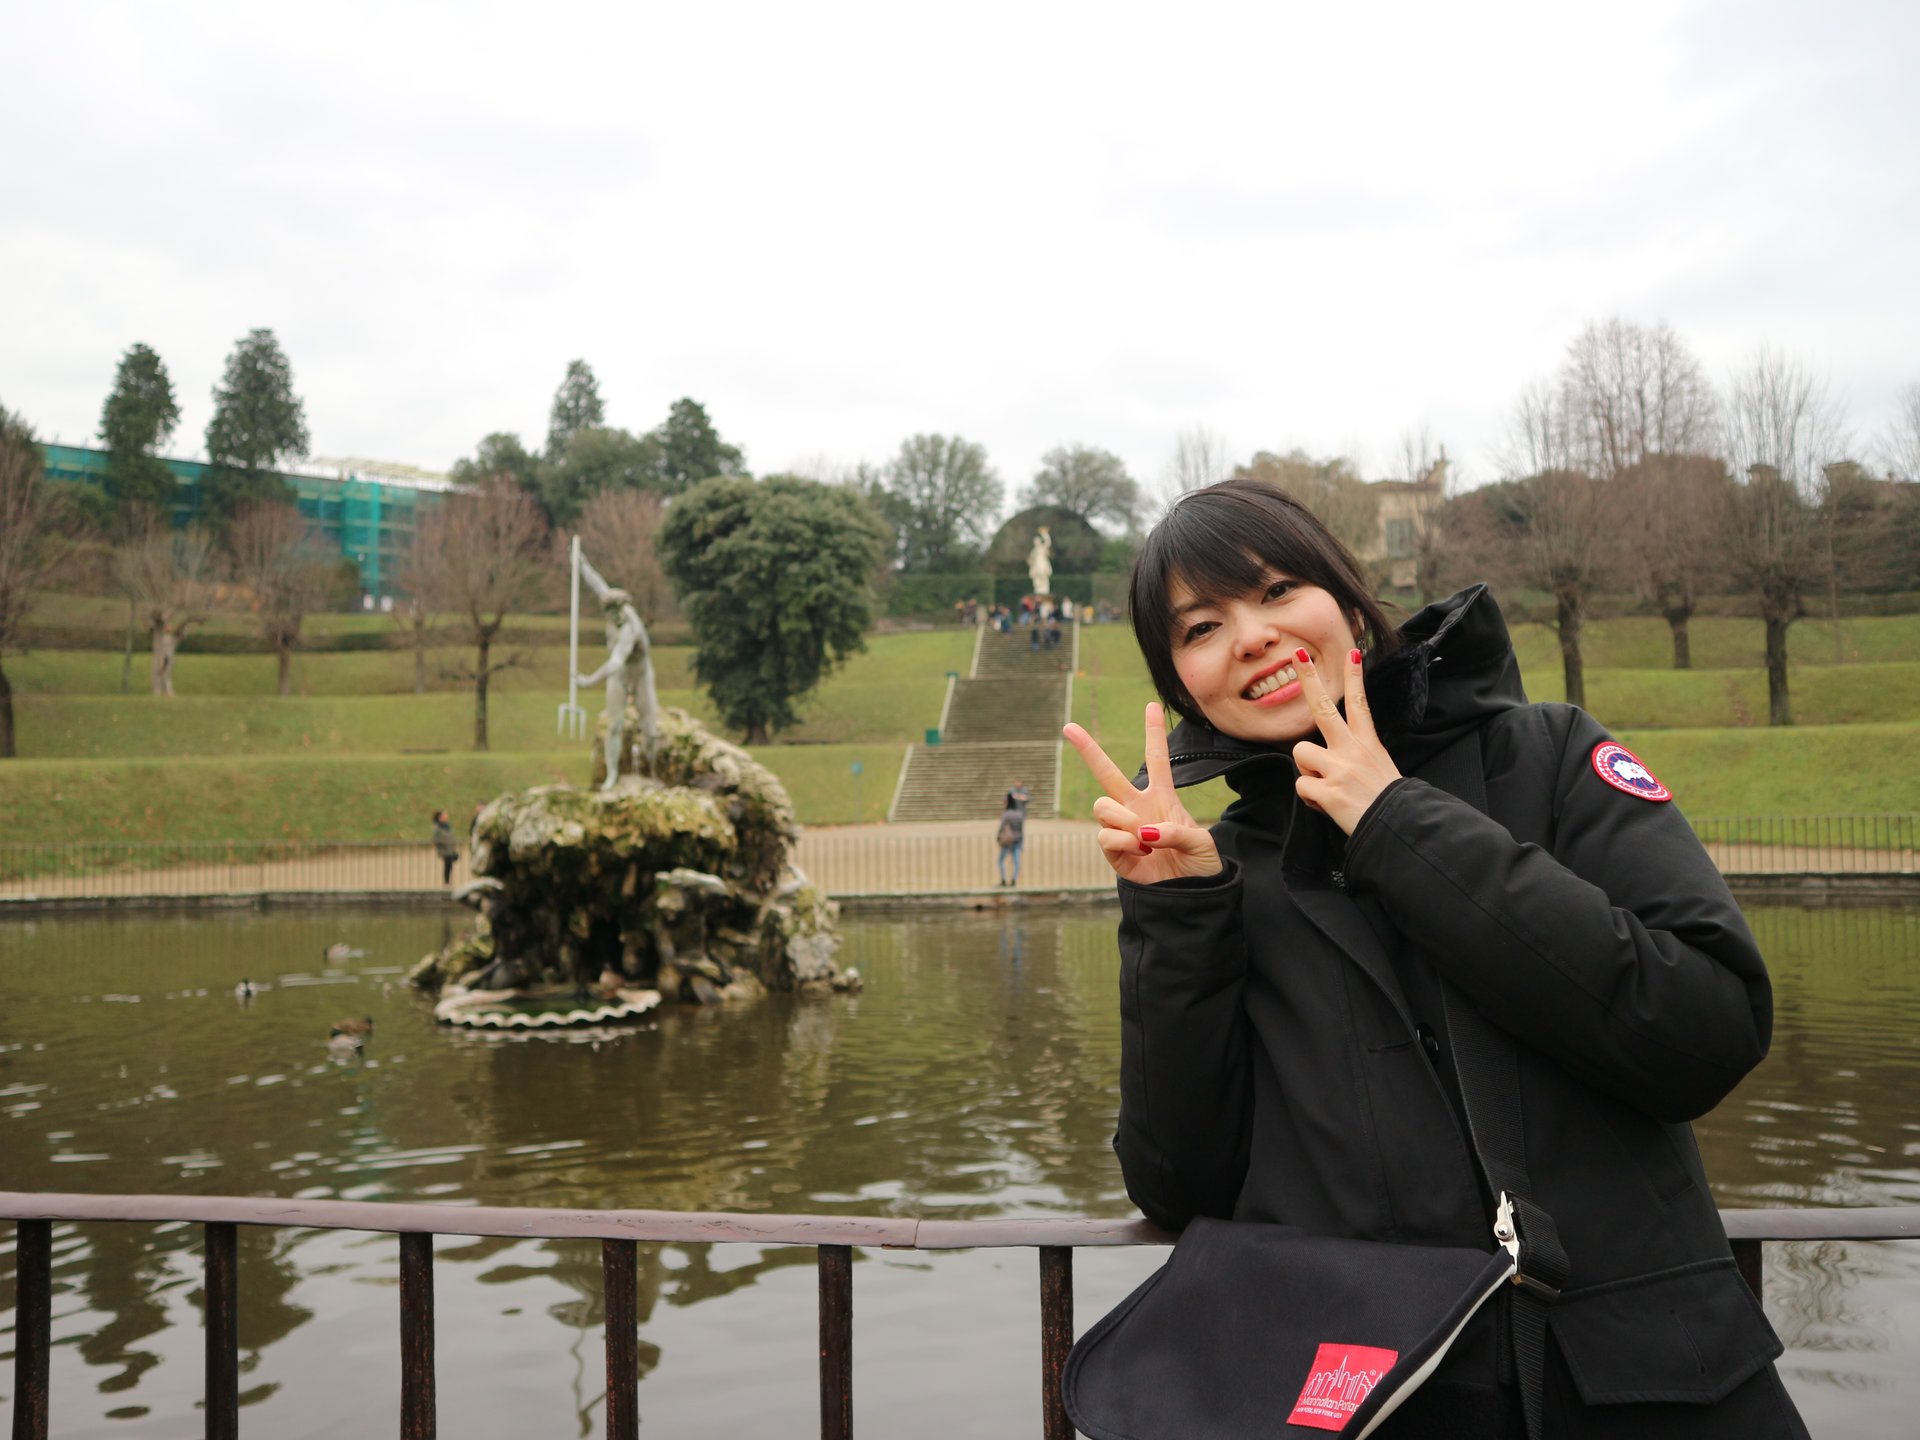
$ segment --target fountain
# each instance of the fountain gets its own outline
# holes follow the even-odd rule
[[[677,708],[658,707],[646,631],[626,593],[607,585],[581,555],[574,541],[576,638],[580,580],[596,591],[606,612],[609,661],[576,683],[607,682],[607,702],[592,738],[592,788],[553,785],[502,795],[483,808],[473,824],[472,881],[455,896],[478,912],[476,928],[414,967],[413,982],[441,993],[435,1016],[449,1023],[519,1030],[636,1019],[662,1002],[712,1003],[786,990],[812,996],[859,988],[858,972],[837,967],[836,907],[792,862],[799,831],[790,800],[775,774]],[[560,708],[563,730],[584,718],[575,698]]]

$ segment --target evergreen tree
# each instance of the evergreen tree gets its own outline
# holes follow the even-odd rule
[[[104,403],[99,434],[109,453],[107,489],[116,506],[128,502],[149,505],[164,512],[171,507],[175,484],[173,473],[153,452],[171,436],[180,416],[167,370],[157,353],[143,343],[133,344],[119,362],[112,390]]]
[[[305,457],[310,443],[302,403],[294,392],[290,364],[270,328],[250,331],[228,357],[222,382],[213,392],[215,409],[206,434],[210,471],[203,490],[202,509],[215,524],[223,526],[244,504],[266,500],[294,500],[293,490],[273,472],[284,459]]]
[[[766,743],[772,732],[797,723],[796,701],[813,690],[835,664],[864,647],[863,636],[873,614],[871,579],[886,544],[885,528],[858,494],[848,488],[777,475],[762,481],[723,477],[700,482],[673,503],[658,536],[657,551],[692,623],[698,648],[693,669],[726,724],[743,732],[746,744]]]
[[[569,363],[564,379],[555,394],[551,409],[545,457],[550,461],[559,461],[570,437],[579,430],[605,425],[605,409],[593,371],[583,359],[577,359]]]
[[[708,478],[744,475],[742,450],[723,441],[702,405],[689,397],[674,402],[667,420],[653,433],[660,446],[660,471],[665,490],[672,496]]]

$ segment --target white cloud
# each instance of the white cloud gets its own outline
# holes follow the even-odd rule
[[[1012,490],[1058,442],[1103,444],[1155,479],[1181,426],[1203,421],[1241,447],[1361,448],[1384,464],[1401,429],[1422,421],[1484,478],[1510,401],[1586,321],[1614,314],[1673,323],[1718,373],[1765,337],[1829,369],[1864,434],[1920,368],[1908,255],[1920,201],[1908,150],[1920,108],[1908,79],[1920,26],[1899,4],[1713,4],[1527,5],[978,5],[942,12],[895,5],[521,6],[17,6],[0,37],[16,64],[0,101],[10,180],[0,264],[15,281],[0,329],[0,398],[51,437],[90,435],[118,355],[134,340],[153,344],[173,370],[187,445],[197,443],[226,351],[251,326],[272,326],[292,359],[318,450],[446,465],[495,428],[541,439],[549,397],[570,358],[594,364],[615,423],[648,427],[683,393],[698,397],[756,467],[884,458],[914,430],[956,431],[985,444]]]

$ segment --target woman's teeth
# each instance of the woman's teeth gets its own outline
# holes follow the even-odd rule
[[[1243,693],[1243,698],[1257,700],[1287,684],[1292,683],[1297,677],[1293,666],[1289,665],[1248,687]]]

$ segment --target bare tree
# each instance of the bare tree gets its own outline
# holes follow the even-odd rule
[[[1708,578],[1718,511],[1706,501],[1714,495],[1713,464],[1702,459],[1716,438],[1718,398],[1687,345],[1664,323],[1647,327],[1616,318],[1588,325],[1569,345],[1565,361],[1552,381],[1534,384],[1517,403],[1508,452],[1509,474],[1581,473],[1606,487],[1617,523],[1631,515],[1638,548],[1620,556],[1636,589],[1659,606],[1672,631],[1676,669],[1690,665],[1688,627],[1702,585]]]
[[[22,649],[26,624],[36,594],[57,564],[63,547],[52,522],[55,505],[44,480],[42,451],[29,425],[0,407],[0,661],[8,652]],[[11,683],[0,666],[0,758],[13,758],[17,752]]]
[[[1260,479],[1280,487],[1309,508],[1357,556],[1367,553],[1377,534],[1379,498],[1361,481],[1350,460],[1338,456],[1321,462],[1296,449],[1283,456],[1259,450],[1247,464],[1235,467],[1232,477]]]
[[[244,588],[248,604],[258,619],[262,635],[274,648],[278,666],[278,695],[291,696],[291,662],[305,616],[322,604],[332,585],[333,561],[293,504],[268,502],[250,505],[235,515],[226,538],[235,578]]]
[[[1723,446],[1735,478],[1725,513],[1725,545],[1736,581],[1753,591],[1765,629],[1770,725],[1791,725],[1787,654],[1787,630],[1804,612],[1804,591],[1824,578],[1827,554],[1820,504],[1824,465],[1839,457],[1844,444],[1842,414],[1821,383],[1800,361],[1763,346],[1731,380],[1724,417]]]
[[[129,538],[116,548],[111,565],[117,586],[130,598],[151,638],[151,693],[164,698],[174,697],[173,671],[178,646],[190,629],[208,618],[217,597],[213,576],[216,553],[211,533],[196,524],[175,532],[164,517],[148,510],[129,526]]]
[[[1620,471],[1611,482],[1616,514],[1631,517],[1633,543],[1620,548],[1625,572],[1637,592],[1657,608],[1670,627],[1674,669],[1691,669],[1689,625],[1701,595],[1725,579],[1726,568],[1718,536],[1723,517],[1729,480],[1724,462],[1708,455],[1654,453]]]
[[[1529,476],[1519,483],[1518,558],[1525,584],[1549,592],[1554,604],[1554,626],[1562,655],[1566,703],[1586,706],[1582,633],[1587,601],[1606,568],[1611,524],[1603,508],[1600,484],[1580,470],[1551,470]]]
[[[1185,428],[1176,437],[1174,449],[1164,472],[1157,494],[1163,510],[1182,494],[1216,483],[1229,475],[1231,467],[1225,442],[1206,424],[1196,423]]]
[[[1577,390],[1566,376],[1555,382],[1536,382],[1517,399],[1510,421],[1507,464],[1519,472],[1510,489],[1504,565],[1495,565],[1523,587],[1546,591],[1553,601],[1553,625],[1561,648],[1566,702],[1585,706],[1582,632],[1588,598],[1612,568],[1614,525],[1604,508],[1601,486],[1579,463],[1579,414]]]
[[[472,665],[456,671],[456,677],[473,681],[475,704],[474,748],[488,750],[488,690],[492,675],[522,662],[517,653],[496,660],[492,649],[510,613],[529,609],[546,595],[554,575],[545,521],[536,501],[514,485],[494,481],[467,493],[453,494],[422,520],[416,537],[410,569],[416,597],[428,610],[454,613],[476,651]]]
[[[1580,467],[1574,416],[1575,399],[1563,379],[1534,381],[1518,396],[1510,415],[1506,440],[1498,460],[1507,478]]]
[[[1415,587],[1422,604],[1429,604],[1439,595],[1449,548],[1448,526],[1450,513],[1447,503],[1459,486],[1443,444],[1436,444],[1429,427],[1423,424],[1404,430],[1398,443],[1396,459],[1400,473],[1410,482],[1431,491],[1425,497],[1417,497],[1406,516],[1412,527],[1411,543],[1415,569]]]
[[[586,551],[598,571],[611,584],[628,592],[640,616],[650,624],[679,615],[673,592],[657,557],[656,540],[667,511],[662,497],[656,493],[633,490],[607,490],[595,496],[582,511],[577,528]],[[564,545],[563,537],[556,536],[556,542]]]
[[[1898,397],[1896,414],[1881,437],[1881,449],[1890,478],[1909,483],[1920,483],[1920,380],[1905,386]]]
[[[1608,481],[1656,456],[1700,453],[1712,446],[1718,400],[1690,349],[1664,322],[1648,328],[1616,318],[1587,326],[1570,344],[1561,376],[1569,406],[1566,417],[1573,460],[1590,475]]]

